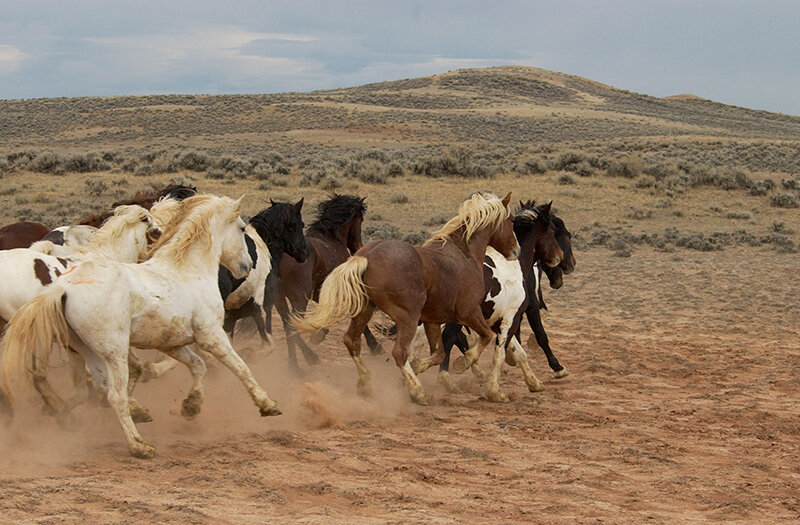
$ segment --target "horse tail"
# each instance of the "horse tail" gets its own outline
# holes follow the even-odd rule
[[[3,379],[0,383],[10,404],[14,401],[14,393],[22,390],[21,379],[45,378],[49,367],[51,348],[55,342],[62,348],[67,348],[69,331],[63,308],[66,290],[61,285],[52,285],[25,305],[11,318],[0,346],[0,374]]]
[[[297,329],[304,332],[311,332],[321,330],[329,327],[344,319],[354,317],[365,308],[369,300],[363,279],[363,275],[367,269],[368,259],[362,256],[351,256],[346,262],[336,267],[325,279],[321,287],[317,304],[311,305],[302,316],[293,316],[290,323]]]

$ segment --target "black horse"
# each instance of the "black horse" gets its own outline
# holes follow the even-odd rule
[[[296,347],[300,348],[307,363],[312,365],[318,363],[319,358],[289,324],[290,315],[305,311],[309,300],[316,299],[323,281],[334,268],[345,261],[363,246],[361,228],[366,208],[363,197],[335,194],[319,204],[317,218],[310,224],[306,233],[309,251],[307,259],[300,260],[293,256],[283,258],[279,263],[272,262],[274,266],[279,267],[278,292],[265,294],[265,306],[268,327],[271,323],[271,299],[282,320],[286,335],[290,368],[297,373],[301,373],[296,356]],[[367,327],[364,332],[367,343],[374,355],[384,351]],[[325,335],[324,331],[314,335],[313,343],[319,343]]]
[[[554,267],[549,267],[540,260],[536,260],[533,265],[533,271],[523,272],[528,302],[525,312],[527,319],[539,345],[544,352],[556,378],[563,378],[569,373],[559,362],[550,348],[547,335],[542,324],[541,315],[541,309],[546,309],[540,285],[542,272],[547,275],[551,288],[557,289],[563,285],[563,275],[573,273],[575,266],[575,259],[571,244],[572,235],[566,227],[562,219],[550,213],[550,219],[554,229],[554,235],[564,255],[560,263]],[[445,352],[445,359],[440,365],[440,372],[448,372],[450,353],[454,345],[463,353],[469,348],[468,340],[460,325],[456,323],[447,323],[444,328],[442,335]],[[508,336],[513,336],[520,342],[520,326],[518,322],[515,332]],[[507,354],[506,358],[509,364],[513,364],[511,356]]]
[[[304,225],[301,214],[303,199],[294,204],[270,201],[271,205],[252,217],[249,222],[267,246],[270,256],[271,267],[264,284],[264,293],[263,306],[251,296],[241,307],[226,310],[224,328],[232,337],[236,322],[241,319],[250,318],[254,320],[262,342],[271,342],[271,338],[268,334],[268,328],[264,320],[264,307],[271,307],[278,288],[278,269],[284,252],[298,260],[303,261],[308,257],[308,248],[303,231]],[[243,279],[235,280],[226,268],[220,266],[219,277],[220,291],[224,300],[246,280]],[[255,268],[269,261],[259,261],[253,240],[246,235],[245,239]]]

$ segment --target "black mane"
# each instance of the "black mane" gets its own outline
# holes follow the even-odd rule
[[[248,221],[253,226],[264,241],[269,245],[271,241],[277,239],[282,229],[274,227],[277,224],[284,224],[292,220],[296,220],[294,211],[295,205],[290,203],[278,202],[273,202],[271,206],[260,211]]]
[[[520,231],[531,228],[536,221],[551,221],[550,208],[550,204],[536,205],[536,200],[529,200],[525,202],[520,201],[520,208],[515,212],[513,220],[515,231]],[[535,218],[530,215],[525,211],[530,211],[536,214]]]
[[[328,200],[321,202],[318,206],[318,215],[316,220],[308,226],[308,230],[322,234],[336,234],[339,228],[356,216],[363,216],[366,210],[366,206],[364,202],[365,198],[348,195],[342,195],[334,193]]]

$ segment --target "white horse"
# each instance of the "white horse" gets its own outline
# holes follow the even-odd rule
[[[94,259],[108,259],[120,262],[134,263],[145,256],[149,237],[160,235],[161,231],[150,212],[144,208],[134,205],[116,207],[113,215],[96,231],[88,245],[68,258],[63,258],[26,248],[0,251],[0,278],[5,283],[0,290],[0,330],[23,305],[44,291],[49,285],[78,261]],[[35,378],[34,384],[48,407],[62,422],[66,422],[70,410],[86,400],[88,392],[82,357],[72,352],[67,352],[73,377],[73,395],[64,402],[44,378]],[[134,400],[134,405],[146,420],[146,410],[138,407]]]
[[[245,225],[240,216],[241,200],[204,195],[189,198],[178,204],[175,218],[151,250],[151,257],[139,265],[96,260],[79,263],[72,271],[59,277],[50,288],[20,309],[9,324],[3,343],[1,368],[6,394],[11,402],[23,379],[31,375],[46,376],[50,350],[54,341],[76,349],[85,359],[97,385],[103,390],[121,425],[131,454],[141,458],[154,457],[156,448],[144,441],[135,426],[129,410],[127,388],[129,347],[158,349],[186,364],[192,371],[194,382],[184,405],[185,413],[187,405],[198,411],[202,401],[205,364],[192,352],[187,352],[185,346],[194,342],[203,350],[213,354],[242,381],[263,416],[280,414],[276,404],[258,384],[247,366],[231,346],[222,327],[224,308],[217,284],[218,265],[222,264],[240,279],[250,271],[252,263],[244,240]]]

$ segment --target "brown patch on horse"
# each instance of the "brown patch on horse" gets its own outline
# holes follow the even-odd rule
[[[40,259],[34,259],[34,270],[36,278],[45,286],[51,283],[52,279],[50,275],[49,269],[44,261]]]

